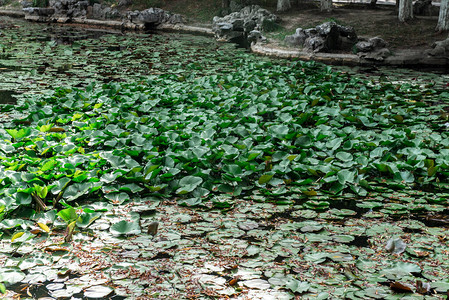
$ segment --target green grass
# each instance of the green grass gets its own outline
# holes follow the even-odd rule
[[[167,1],[161,0],[133,0],[132,2],[131,9],[144,9],[148,8],[153,7],[163,8],[165,6],[166,2]]]
[[[197,1],[166,1],[166,5],[162,8],[172,12],[181,14],[187,17],[188,20],[193,20],[197,22],[204,23],[210,23],[215,15],[216,16],[221,15],[222,8],[221,7],[221,0],[201,0]]]

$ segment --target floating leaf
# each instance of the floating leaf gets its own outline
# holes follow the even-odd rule
[[[402,282],[395,281],[395,282],[390,283],[390,288],[396,292],[405,293],[413,293],[413,286],[406,283],[402,283]]]
[[[112,234],[119,235],[127,235],[138,234],[141,232],[139,224],[136,222],[131,222],[124,220],[123,220],[114,224],[110,227],[110,231]]]
[[[97,285],[96,286],[92,286],[85,290],[84,292],[84,296],[88,298],[103,298],[107,296],[113,292],[113,289],[109,287],[105,286]]]
[[[399,238],[390,238],[387,242],[386,246],[385,247],[388,252],[395,254],[400,254],[404,252],[406,248],[406,243],[401,240],[403,239]]]
[[[293,279],[289,279],[286,284],[286,287],[295,293],[303,293],[309,290],[310,289],[310,285],[309,283]]]
[[[18,232],[14,234],[11,239],[11,243],[12,243],[17,239],[23,236],[24,234],[24,232]]]
[[[261,176],[258,181],[259,184],[265,184],[267,183],[272,179],[273,175],[265,174]]]
[[[186,176],[179,181],[180,188],[175,192],[178,194],[187,194],[187,193],[191,192],[203,182],[203,180],[201,177],[193,176]]]
[[[39,223],[39,222],[37,223],[39,227],[43,230],[48,233],[50,232],[50,228],[45,224],[43,223]]]

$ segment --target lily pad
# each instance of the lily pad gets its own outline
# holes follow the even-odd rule
[[[109,231],[113,234],[118,235],[128,235],[139,234],[141,231],[139,224],[136,222],[134,222],[123,220],[113,224],[112,224]]]

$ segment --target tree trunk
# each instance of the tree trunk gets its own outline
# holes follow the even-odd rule
[[[371,0],[370,2],[370,6],[371,8],[375,8],[376,6],[377,0]]]
[[[230,0],[222,0],[222,8],[224,9],[228,9],[230,6]]]
[[[332,11],[332,0],[320,0],[320,7],[321,11],[330,12]]]
[[[230,0],[222,0],[222,3],[221,16],[229,15],[227,14],[231,13],[230,4]]]
[[[438,22],[435,30],[439,32],[449,30],[449,0],[441,0],[440,7]]]
[[[280,12],[284,12],[290,9],[291,7],[290,0],[278,0],[277,3],[277,11]]]
[[[411,19],[413,19],[413,4],[412,0],[400,0],[399,3],[399,12],[398,17],[400,22],[405,22]]]

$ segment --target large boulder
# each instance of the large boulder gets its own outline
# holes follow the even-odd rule
[[[84,1],[70,0],[50,0],[49,2],[49,6],[55,10],[54,14],[57,16],[62,16],[71,18],[72,17],[85,17],[87,13],[87,8],[89,5],[89,1],[85,0]]]
[[[302,47],[309,36],[307,32],[305,30],[301,28],[297,28],[294,35],[287,35],[285,38],[284,42],[290,46],[297,47]]]
[[[158,8],[150,8],[142,11],[138,11],[128,12],[128,17],[127,15],[129,21],[135,24],[141,24],[146,26],[144,27],[150,28],[155,27],[163,23],[173,24],[182,23],[183,21],[182,16],[178,14],[173,14],[162,9]]]
[[[312,28],[306,29],[298,28],[294,34],[286,36],[284,41],[290,46],[297,47],[302,47],[305,51],[312,52],[321,52],[344,51],[350,51],[358,39],[354,29],[352,27],[339,25],[334,22],[327,22]]]
[[[250,37],[251,41],[247,40],[252,31],[262,32],[264,28],[264,24],[272,24],[279,21],[278,17],[267,10],[262,8],[257,5],[254,5],[245,7],[239,11],[230,14],[223,17],[214,17],[213,22],[213,30],[217,39],[238,44],[245,47],[249,46],[251,42],[264,39],[261,37],[254,38],[254,34]]]
[[[391,54],[391,53],[387,47],[387,43],[382,38],[378,37],[374,37],[369,39],[359,41],[355,46],[355,50],[358,56],[367,60],[382,61]]]
[[[448,57],[449,55],[449,38],[446,39],[441,41],[437,41],[432,45],[432,49],[426,50],[425,53],[431,56],[434,56],[439,57],[437,56],[444,57]]]
[[[33,1],[25,0],[21,1],[20,4],[21,4],[23,8],[28,8],[33,7]]]
[[[90,18],[103,20],[110,19],[118,19],[122,17],[120,13],[116,8],[112,8],[108,6],[97,3],[95,3],[92,7],[92,8],[87,16],[88,17]]]

